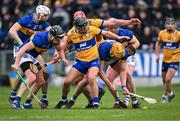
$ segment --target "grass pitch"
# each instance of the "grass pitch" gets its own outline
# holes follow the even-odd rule
[[[159,101],[156,105],[148,104],[139,98],[139,102],[140,102],[142,107],[145,106],[145,108],[143,109],[132,109],[131,107],[131,103],[128,108],[129,109],[111,109],[112,105],[113,107],[114,101],[108,90],[106,90],[106,92],[102,99],[102,104],[100,105],[100,109],[94,109],[96,110],[88,109],[82,109],[82,107],[86,105],[87,101],[82,94],[77,100],[73,108],[71,109],[53,109],[59,100],[60,99],[61,89],[57,88],[54,88],[50,87],[48,91],[49,109],[41,110],[38,106],[36,101],[33,101],[33,103],[34,109],[30,110],[23,110],[19,111],[17,110],[11,109],[9,105],[8,98],[10,91],[10,87],[0,87],[0,121],[42,121],[53,121],[57,120],[64,121],[121,121],[129,120],[132,121],[167,121],[167,120],[171,121],[180,120],[180,85],[174,85],[173,88],[176,95],[175,99],[170,103],[164,104],[160,104],[160,100],[162,93],[162,87],[148,88],[138,88],[137,90],[138,94],[155,98]],[[72,92],[75,90],[72,87],[70,95],[69,93],[69,99],[72,95]],[[21,102],[21,105],[24,101],[24,97]],[[40,92],[39,94],[39,99],[40,97]]]

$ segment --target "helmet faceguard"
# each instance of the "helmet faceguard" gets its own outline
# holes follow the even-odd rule
[[[49,34],[55,38],[53,42],[55,43],[59,43],[65,35],[63,30],[62,29],[59,25],[54,25],[50,30],[49,32],[51,33]],[[55,40],[56,40],[56,41],[55,42]]]
[[[38,5],[36,8],[36,13],[38,16],[38,21],[40,21],[43,16],[51,14],[50,13],[50,9],[47,7],[43,5]]]
[[[73,23],[77,31],[82,34],[86,33],[88,24],[87,20],[83,17],[81,17],[77,16],[76,18],[75,16]]]

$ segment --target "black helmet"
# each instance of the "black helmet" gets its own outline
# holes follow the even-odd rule
[[[50,30],[50,34],[54,36],[56,38],[60,38],[60,39],[64,37],[64,35],[65,35],[63,30],[62,29],[59,25],[54,25]]]
[[[74,20],[73,24],[78,27],[86,27],[87,25],[87,21],[84,17],[78,16],[74,18]]]

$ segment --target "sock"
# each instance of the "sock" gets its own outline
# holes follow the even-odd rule
[[[13,103],[17,102],[20,103],[21,97],[17,96],[16,97]]]
[[[91,100],[93,101],[93,105],[99,105],[99,98],[98,97],[95,97]]]
[[[67,96],[62,96],[61,99],[64,103],[67,99]]]
[[[168,96],[172,96],[174,94],[172,90],[169,94],[168,92]]]
[[[137,104],[138,102],[137,101],[137,97],[136,96],[132,96],[132,104]]]
[[[118,104],[119,104],[120,98],[121,97],[116,97],[115,99],[115,103]]]
[[[28,100],[28,99],[24,102],[30,104],[32,100]]]
[[[13,88],[11,91],[10,97],[15,98],[16,96],[16,92]]]
[[[130,96],[131,95],[126,95],[124,101],[126,104],[127,106],[129,104]]]
[[[90,101],[89,99],[89,104],[92,104],[93,102],[92,98]]]
[[[47,100],[47,92],[42,92],[42,98],[40,99],[44,100]]]
[[[76,101],[77,97],[78,96],[73,95],[73,98],[72,96],[71,100]]]

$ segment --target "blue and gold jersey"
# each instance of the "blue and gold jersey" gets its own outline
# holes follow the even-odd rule
[[[43,32],[38,32],[32,36],[31,35],[30,41],[32,44],[33,47],[34,45],[34,49],[31,50],[26,53],[28,53],[34,57],[36,58],[39,54],[41,54],[54,46],[54,45],[53,43],[48,41],[48,31],[41,31]]]
[[[121,59],[121,56],[122,58],[125,54],[125,50],[122,44],[115,41],[110,41],[108,42],[102,42],[101,45],[100,43],[98,48],[99,56],[100,60],[103,61],[108,61],[116,59]]]
[[[74,26],[70,31],[69,29],[69,32],[67,34],[68,39],[68,43],[70,43],[74,44],[76,51],[76,57],[77,59],[82,61],[89,62],[99,57],[98,50],[96,42],[96,37],[94,36],[99,35],[100,35],[102,31],[102,30],[92,26],[89,26],[87,32],[85,34],[81,34],[77,33],[76,29],[75,28]]]
[[[21,29],[18,31],[18,35],[22,41],[23,42],[32,35],[36,33],[37,32],[44,30],[48,27],[50,27],[50,24],[47,22],[42,22],[38,23],[38,24],[34,22],[33,15],[30,15],[26,16],[20,19],[17,23],[17,25],[18,23],[20,27],[21,25]]]
[[[175,62],[179,62],[180,60],[180,54],[175,52],[178,52],[180,49],[180,32],[176,30],[175,32],[171,33],[167,32],[167,30],[165,29],[160,31],[158,36],[158,40],[161,44],[163,51],[163,56],[164,54],[163,61],[164,62],[168,63]],[[175,53],[177,54],[174,54]]]

